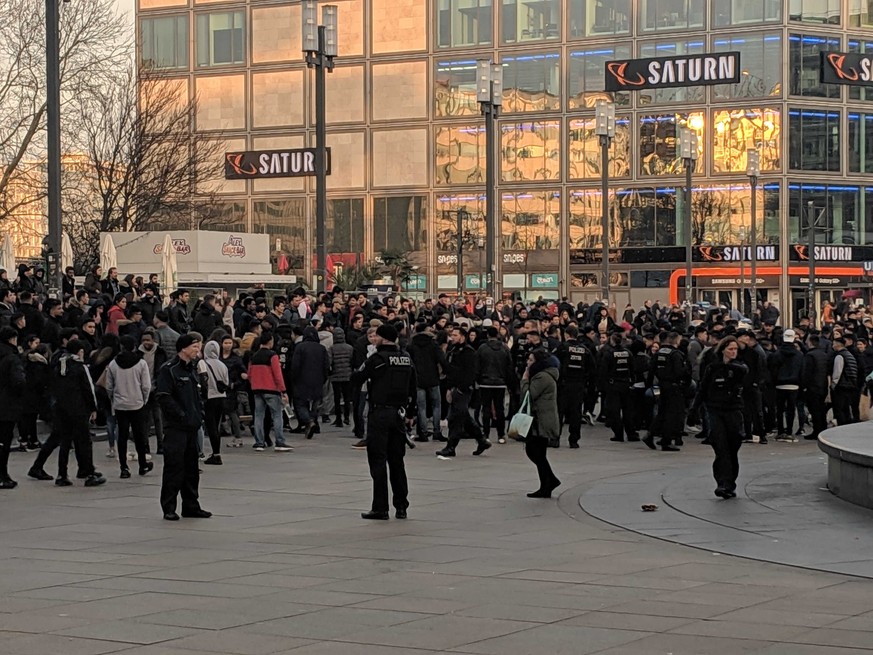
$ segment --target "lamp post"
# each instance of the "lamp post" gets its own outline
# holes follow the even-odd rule
[[[756,149],[747,149],[747,176],[749,177],[751,193],[751,211],[750,234],[751,264],[751,274],[750,295],[751,303],[750,314],[754,314],[757,308],[757,192],[758,178],[760,171],[760,152]]]
[[[464,233],[464,223],[469,217],[468,212],[464,209],[457,210],[457,248],[458,270],[458,296],[463,299],[465,286],[463,250],[466,237]]]
[[[317,10],[317,0],[302,0],[302,10],[303,50],[308,68],[315,68],[316,153],[315,159],[316,175],[316,247],[317,267],[316,276],[322,289],[326,291],[327,285],[326,201],[326,184],[325,73],[333,70],[334,59],[337,55],[337,6],[325,5],[322,9],[322,25],[318,25]]]
[[[811,326],[815,328],[816,320],[815,283],[815,270],[816,266],[815,247],[815,229],[816,223],[815,210],[813,201],[807,202],[808,240],[808,260],[809,266],[807,296],[807,311]]]
[[[692,174],[698,158],[698,137],[695,131],[688,127],[682,127],[680,134],[680,154],[685,166],[686,177],[685,200],[686,263],[686,302],[689,306],[688,321],[691,321],[693,301],[692,295],[693,291],[692,232]]]
[[[62,287],[60,259],[62,235],[61,185],[60,102],[59,19],[59,0],[46,0],[46,73],[47,167],[48,241],[47,257],[49,286],[60,297]]]
[[[599,137],[601,149],[601,173],[602,195],[601,202],[602,206],[601,223],[602,236],[601,240],[602,250],[602,257],[601,284],[603,301],[609,306],[609,204],[608,198],[609,186],[609,149],[615,134],[616,121],[615,114],[615,104],[602,99],[597,101],[595,108],[595,134]]]
[[[746,315],[745,308],[745,259],[746,233],[746,229],[745,225],[741,225],[738,230],[738,234],[740,241],[740,251],[741,255],[740,260],[740,286],[739,284],[740,295],[739,310],[741,314]]]
[[[477,97],[485,122],[486,148],[486,214],[485,218],[486,228],[485,240],[486,258],[486,287],[488,296],[493,298],[497,273],[495,264],[497,240],[496,219],[497,213],[496,209],[497,197],[495,185],[497,160],[496,153],[496,120],[502,105],[503,83],[503,64],[496,64],[489,60],[477,60]]]

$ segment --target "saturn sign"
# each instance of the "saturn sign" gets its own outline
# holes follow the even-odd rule
[[[612,61],[606,62],[605,90],[610,92],[692,86],[737,83],[740,79],[740,52],[727,52],[725,53]]]

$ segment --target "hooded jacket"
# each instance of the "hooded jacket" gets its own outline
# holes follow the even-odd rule
[[[352,373],[352,366],[353,348],[350,344],[346,343],[345,334],[341,328],[335,328],[333,332],[334,334],[334,340],[331,352],[331,382],[346,382],[350,381]]]
[[[122,411],[137,411],[147,404],[152,386],[151,377],[148,366],[138,352],[121,351],[106,369],[106,390],[110,400],[113,412]]]
[[[223,326],[222,317],[214,308],[210,303],[202,303],[193,318],[192,323],[192,329],[207,338],[215,329]]]
[[[20,418],[22,404],[21,399],[25,391],[26,379],[24,366],[16,347],[4,342],[0,344],[0,420],[7,422],[15,422]]]
[[[261,347],[251,357],[248,368],[249,383],[253,393],[265,393],[277,395],[286,391],[279,358],[273,350]]]
[[[229,386],[229,374],[227,368],[220,358],[220,347],[218,343],[214,341],[208,341],[204,348],[204,358],[198,362],[198,372],[205,377],[207,389],[207,399],[226,398],[226,391]]]
[[[444,372],[448,370],[448,363],[445,354],[432,335],[428,332],[419,332],[413,336],[408,348],[409,353],[412,358],[415,369],[417,387],[425,389],[440,386],[440,366]]]
[[[478,373],[477,382],[480,387],[517,387],[515,373],[512,358],[509,350],[503,343],[496,339],[488,339],[476,352],[477,369]]]
[[[22,409],[26,409],[26,413],[46,415],[49,378],[50,371],[48,360],[38,352],[27,352],[24,356],[24,367],[26,379],[26,385],[21,400]]]
[[[79,357],[64,351],[57,360],[57,364],[52,370],[50,387],[55,409],[61,416],[86,417],[97,410],[97,401],[93,382],[88,369]]]
[[[555,357],[550,358],[531,367],[529,379],[522,381],[521,390],[522,397],[529,392],[531,405],[531,413],[534,418],[532,427],[531,436],[552,439],[556,439],[560,436],[561,428],[558,411],[557,400],[557,383],[559,376],[558,362]]]
[[[799,388],[801,384],[803,361],[803,354],[795,347],[794,343],[783,343],[779,347],[776,352],[771,355],[768,362],[772,381],[776,388],[787,387]]]
[[[329,375],[330,361],[327,349],[320,343],[318,333],[315,328],[310,326],[304,329],[302,341],[296,345],[292,359],[291,372],[294,383],[294,398],[301,401],[320,401],[323,397],[323,385]]]

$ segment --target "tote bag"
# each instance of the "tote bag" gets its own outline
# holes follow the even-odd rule
[[[533,418],[530,414],[530,393],[527,392],[521,405],[518,412],[512,418],[508,430],[508,436],[515,440],[523,439],[527,436],[533,422]]]

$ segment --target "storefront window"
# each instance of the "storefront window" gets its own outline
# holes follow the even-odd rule
[[[782,169],[781,154],[781,117],[780,110],[771,108],[759,109],[718,110],[714,112],[712,136],[713,144],[713,172],[718,173],[745,173],[747,166],[747,150],[757,148],[760,155],[760,167],[762,171],[778,171]]]
[[[326,232],[327,248],[330,253],[363,253],[364,247],[364,200],[360,197],[350,199],[328,199],[327,205]]]
[[[591,249],[601,247],[602,243],[602,191],[593,189],[570,191],[569,196],[569,249]],[[615,193],[611,191],[608,196],[610,217],[608,224],[615,230],[619,227],[614,218],[616,208]],[[617,243],[615,231],[610,236],[610,246],[613,247]]]
[[[849,112],[848,117],[849,143],[848,149],[849,161],[849,171],[853,173],[873,173],[873,114]]]
[[[486,159],[485,140],[485,127],[480,125],[464,125],[458,126],[435,127],[435,172],[437,185],[484,184]]]
[[[305,267],[305,254],[311,250],[307,245],[306,232],[306,201],[302,197],[288,200],[277,200],[255,201],[253,205],[253,233],[267,233],[270,237],[270,250],[274,271],[281,273],[292,271],[302,272]]]
[[[477,65],[476,59],[462,61],[437,61],[435,75],[435,112],[437,117],[480,115],[480,109],[477,99],[476,79]]]
[[[200,14],[196,15],[196,40],[197,66],[201,67],[220,66],[244,63],[246,47],[245,40],[245,11],[240,11]]]
[[[789,143],[789,169],[815,171],[840,171],[840,112],[802,109],[790,109],[789,114],[789,128],[791,136]]]
[[[504,250],[550,250],[560,248],[560,238],[561,200],[559,191],[537,190],[502,194],[501,211],[501,243]]]
[[[427,196],[418,195],[378,198],[374,198],[373,223],[373,248],[376,253],[390,250],[407,252],[424,250],[426,241],[427,203]]]
[[[680,175],[685,169],[679,148],[680,129],[686,126],[694,130],[698,136],[698,158],[695,168],[696,172],[704,172],[704,138],[705,120],[703,112],[693,112],[685,115],[679,114],[649,115],[640,117],[640,172],[641,176]]]
[[[165,69],[188,69],[188,46],[189,42],[188,15],[155,18],[143,18],[140,23],[141,29],[141,62],[143,66]]]
[[[648,270],[646,271],[630,271],[630,286],[633,288],[668,288],[672,270]]]
[[[600,137],[595,134],[595,121],[593,117],[569,120],[569,178],[575,180],[600,179],[602,167]],[[631,119],[624,116],[616,119],[616,135],[613,139],[609,151],[609,178],[630,177],[630,161]]]
[[[578,51],[570,51],[569,56],[569,109],[593,108],[597,99],[611,99],[610,95],[614,96],[615,103],[620,106],[629,106],[631,93],[627,92],[618,92],[614,94],[608,94],[603,91],[605,83],[605,62],[612,60],[618,60],[631,58],[632,50],[630,46],[604,46]]]
[[[721,0],[711,3],[713,14],[713,27],[723,27],[768,22],[777,22],[781,20],[782,0]]]
[[[751,219],[751,187],[747,184],[726,184],[692,187],[692,245],[741,245],[750,233]],[[780,239],[779,222],[779,184],[767,184],[758,187],[756,191],[757,216],[756,228],[758,244],[778,243]],[[685,210],[685,189],[679,188],[677,199],[677,212],[683,217]],[[684,223],[680,232],[684,235]],[[679,241],[684,245],[684,236]]]
[[[448,252],[456,252],[458,247],[458,222],[460,218],[465,250],[484,248],[485,238],[485,196],[477,193],[452,195],[440,195],[436,196],[435,218],[435,243],[437,251]]]
[[[789,21],[816,23],[831,25],[840,25],[840,10],[841,0],[788,0],[788,7]]]
[[[701,103],[705,101],[705,86],[690,86],[652,90],[643,90],[638,92],[639,104],[644,105],[650,105],[674,103]],[[707,48],[704,39],[699,38],[685,41],[651,41],[640,44],[640,58],[665,57],[693,54],[704,54]]]
[[[501,123],[501,181],[506,182],[546,180],[560,180],[561,158],[560,154],[561,132],[561,123],[557,120],[552,121],[541,121],[510,123]]]
[[[869,27],[873,26],[873,1],[869,0],[849,0],[849,14],[848,18],[850,27],[858,28],[861,27]]]
[[[848,88],[849,99],[854,100],[868,101],[873,101],[873,88],[868,87],[850,86]],[[851,38],[848,41],[848,52],[857,53],[864,53],[873,54],[873,41],[868,41]]]
[[[644,32],[653,32],[658,31],[665,32],[688,29],[700,28],[704,27],[705,11],[705,0],[639,0],[637,4],[639,9],[640,19],[640,29]]]
[[[556,40],[560,38],[562,0],[502,0],[501,11],[502,39],[503,43],[527,42],[543,40]]]
[[[561,72],[560,55],[556,53],[543,54],[507,55],[502,57],[504,75],[503,82],[504,87],[502,111],[512,113],[551,110],[560,110],[560,84]]]
[[[789,71],[790,77],[789,90],[791,95],[830,98],[840,98],[840,86],[833,84],[824,84],[820,82],[821,60],[821,52],[840,51],[841,41],[838,37],[830,37],[810,35],[790,34],[789,39]]]
[[[248,231],[246,205],[245,201],[226,201],[212,204],[212,208],[204,213],[198,225],[199,229],[221,231]]]
[[[726,52],[735,51],[740,52],[741,75],[739,83],[713,86],[713,98],[718,100],[725,99],[766,97],[771,96],[780,96],[782,92],[782,38],[779,32],[767,32],[765,33],[746,33],[741,36],[735,36],[713,39],[713,49],[717,52]]]
[[[808,203],[812,201],[815,217],[815,241],[819,243],[841,245],[867,245],[873,243],[873,188],[853,186],[792,184],[789,187],[789,238],[792,243],[806,243],[808,239]]]
[[[631,4],[630,0],[570,0],[569,4],[568,35],[570,39],[629,33],[630,29]]]
[[[492,43],[492,0],[439,0],[438,7],[438,41],[439,47],[454,47],[487,44]]]
[[[614,225],[611,241],[616,246],[642,247],[647,246],[668,246],[677,245],[677,234],[680,228],[676,221],[681,221],[681,216],[677,214],[676,201],[676,189],[672,187],[662,188],[620,189],[616,195],[616,207],[612,212]]]

